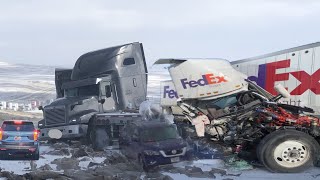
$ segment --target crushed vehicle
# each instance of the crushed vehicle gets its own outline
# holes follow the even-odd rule
[[[142,167],[146,171],[155,166],[173,163],[188,159],[191,155],[192,151],[186,147],[188,147],[186,142],[178,134],[176,125],[160,121],[133,121],[130,123],[126,124],[120,136],[119,142],[120,146],[121,152],[131,159],[137,160]]]
[[[139,105],[146,100],[147,86],[147,70],[142,43],[136,42],[108,48],[87,53],[79,57],[75,64],[73,69],[56,69],[55,76],[55,80],[57,99],[47,106],[38,108],[43,110],[44,119],[38,122],[38,126],[40,130],[40,138],[45,141],[52,138],[65,139],[81,138],[86,139],[92,143],[94,149],[101,150],[106,146],[111,145],[117,146],[120,129],[129,121],[142,119],[138,113]]]
[[[0,159],[16,158],[20,158],[34,160],[39,160],[39,143],[38,139],[39,133],[37,129],[36,129],[31,121],[21,120],[6,120],[1,124],[0,135]]]
[[[221,142],[233,147],[235,153],[240,153],[245,152],[256,153],[257,159],[269,170],[275,172],[298,172],[304,170],[314,164],[319,162],[320,144],[320,119],[312,115],[313,109],[306,107],[302,107],[277,102],[281,99],[287,99],[291,96],[284,87],[280,85],[274,86],[278,95],[274,96],[262,88],[251,81],[247,80],[247,76],[234,69],[227,60],[219,59],[160,59],[154,64],[170,64],[169,71],[172,81],[166,83],[162,87],[161,94],[162,98],[161,103],[164,108],[171,109],[175,106],[180,107],[184,116],[186,117],[183,121],[194,126],[199,137],[207,137],[214,141]]]

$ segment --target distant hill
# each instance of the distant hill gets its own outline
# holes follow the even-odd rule
[[[0,62],[0,100],[2,101],[23,102],[27,102],[33,100],[39,100],[44,101],[56,98],[55,97],[54,76],[54,71],[55,67],[45,66],[32,65],[20,64],[11,64],[3,62]]]
[[[23,103],[28,102],[32,100],[40,100],[44,102],[48,100],[55,99],[54,71],[55,67],[51,66],[32,65],[22,64],[11,64],[4,62],[0,62],[0,101],[5,101]],[[154,68],[149,68],[148,83],[148,99],[158,101],[160,96],[160,81],[170,79],[170,77],[166,69]]]

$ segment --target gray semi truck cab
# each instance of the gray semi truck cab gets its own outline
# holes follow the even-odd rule
[[[140,104],[146,100],[147,86],[147,70],[142,43],[131,43],[123,45],[104,49],[87,53],[79,57],[73,69],[56,69],[55,74],[55,79],[57,99],[50,104],[44,107],[40,107],[44,113],[44,119],[39,122],[38,127],[41,129],[40,138],[44,140],[50,139],[50,131],[59,129],[62,133],[61,138],[65,139],[76,138],[88,138],[96,149],[100,149],[106,145],[110,144],[118,138],[119,129],[127,122],[135,120],[140,118],[138,111]]]

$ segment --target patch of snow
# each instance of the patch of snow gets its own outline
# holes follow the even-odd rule
[[[213,168],[224,168],[224,161],[219,159],[205,159],[203,160],[198,160],[191,162],[193,161],[184,161],[177,163],[173,164],[174,167],[184,168],[186,166],[195,166],[200,168],[204,171],[210,171],[212,167]]]
[[[91,159],[87,161],[80,161],[79,164],[80,168],[83,170],[87,169],[88,166],[90,162],[97,163],[101,163],[107,158],[101,157],[92,157],[94,158],[88,157]],[[78,160],[81,160],[83,157],[79,157],[81,158],[78,158]]]
[[[101,163],[107,158],[103,157],[94,157],[93,160],[93,162],[97,163]]]
[[[32,161],[26,161],[10,160],[1,160],[0,162],[0,166],[2,170],[3,171],[7,171],[11,172],[11,171],[15,173],[15,174],[22,175],[30,171],[30,162]]]

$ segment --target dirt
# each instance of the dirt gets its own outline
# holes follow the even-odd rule
[[[223,169],[213,169],[209,171],[203,171],[201,168],[193,166],[177,167],[170,165],[163,166],[152,169],[148,172],[144,172],[141,167],[136,161],[130,160],[118,150],[93,151],[93,149],[89,146],[84,145],[76,141],[68,141],[70,142],[43,143],[43,146],[49,147],[49,151],[41,154],[43,160],[47,155],[58,156],[54,160],[41,166],[37,166],[37,161],[35,161],[34,166],[29,172],[23,175],[17,175],[13,173],[5,171],[0,171],[0,176],[9,179],[62,179],[60,180],[69,179],[147,179],[155,179],[170,180],[173,178],[168,175],[162,174],[166,172],[184,174],[191,178],[215,178],[215,174],[219,174],[223,176],[227,174]],[[88,163],[84,168],[83,163]],[[103,159],[98,162],[97,159]]]

